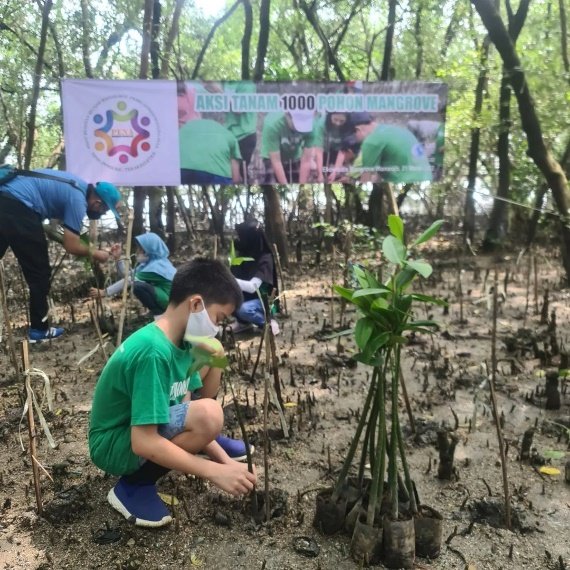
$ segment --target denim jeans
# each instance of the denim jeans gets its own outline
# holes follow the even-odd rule
[[[239,321],[249,323],[253,323],[259,327],[263,327],[265,323],[265,316],[262,304],[259,299],[252,299],[254,300],[245,301],[235,313],[236,316]]]

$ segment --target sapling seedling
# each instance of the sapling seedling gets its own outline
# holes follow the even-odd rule
[[[429,333],[438,325],[430,320],[412,320],[412,307],[414,303],[423,303],[445,305],[443,301],[426,295],[407,291],[417,276],[428,278],[432,272],[432,266],[424,260],[412,257],[416,247],[432,238],[439,229],[443,221],[435,222],[408,247],[405,242],[403,222],[399,216],[391,215],[388,221],[391,234],[384,239],[382,246],[383,257],[393,265],[393,271],[385,282],[380,282],[372,272],[356,264],[352,265],[352,272],[356,287],[335,286],[336,293],[355,306],[360,314],[353,331],[356,344],[359,350],[354,359],[373,368],[373,374],[364,406],[354,437],[335,485],[332,501],[338,499],[358,445],[364,426],[368,423],[366,442],[362,449],[361,466],[365,464],[365,455],[369,454],[372,467],[372,481],[367,519],[369,525],[373,524],[377,505],[382,500],[385,463],[385,456],[389,455],[388,470],[388,482],[390,502],[390,513],[392,520],[398,520],[398,454],[402,462],[406,490],[410,500],[411,511],[415,514],[417,510],[412,482],[409,471],[398,415],[398,392],[401,368],[401,348],[405,343],[407,333]],[[388,446],[385,394],[389,382],[391,386],[391,435]]]

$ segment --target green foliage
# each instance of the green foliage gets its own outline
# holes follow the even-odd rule
[[[237,257],[236,255],[234,242],[232,239],[231,243],[228,261],[230,266],[238,266],[245,262],[250,261],[254,261],[254,259],[250,257]]]
[[[416,277],[429,277],[433,271],[431,265],[425,261],[411,258],[415,247],[428,241],[435,235],[441,226],[441,221],[435,222],[415,240],[409,250],[404,244],[404,222],[397,216],[390,216],[388,223],[392,234],[386,237],[382,245],[382,250],[387,260],[395,266],[393,272],[385,284],[379,283],[374,275],[368,270],[353,264],[353,277],[360,287],[353,289],[337,285],[333,288],[342,297],[357,307],[362,315],[356,324],[354,331],[355,341],[360,351],[355,359],[374,366],[378,359],[378,351],[390,351],[397,345],[405,343],[405,332],[428,332],[438,326],[434,321],[411,321],[413,302],[437,304],[445,304],[442,300],[425,295],[407,293],[408,288]]]

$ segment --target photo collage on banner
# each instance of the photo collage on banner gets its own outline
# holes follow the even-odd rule
[[[378,181],[401,183],[438,180],[442,176],[445,112],[448,91],[444,84],[412,82],[363,83],[359,81],[323,84],[303,82],[288,83],[220,82],[194,82],[178,82],[178,110],[180,134],[181,179],[183,183],[247,184]]]
[[[353,81],[344,83],[217,81],[116,81],[100,82],[116,92],[102,97],[91,97],[90,108],[76,93],[73,111],[68,111],[70,84],[91,84],[94,80],[65,80],[64,111],[68,164],[80,166],[90,159],[111,168],[115,175],[110,180],[122,184],[280,184],[338,182],[378,182],[408,183],[440,180],[443,169],[444,135],[447,85],[439,83],[413,82],[369,82]],[[77,115],[78,124],[71,124],[70,114]]]

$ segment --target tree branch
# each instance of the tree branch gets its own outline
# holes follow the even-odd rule
[[[218,27],[226,21],[233,13],[237,8],[241,2],[241,0],[237,0],[230,8],[225,14],[215,21],[211,29],[208,34],[196,61],[194,69],[192,73],[191,79],[196,79],[197,77],[206,52],[209,46]]]

